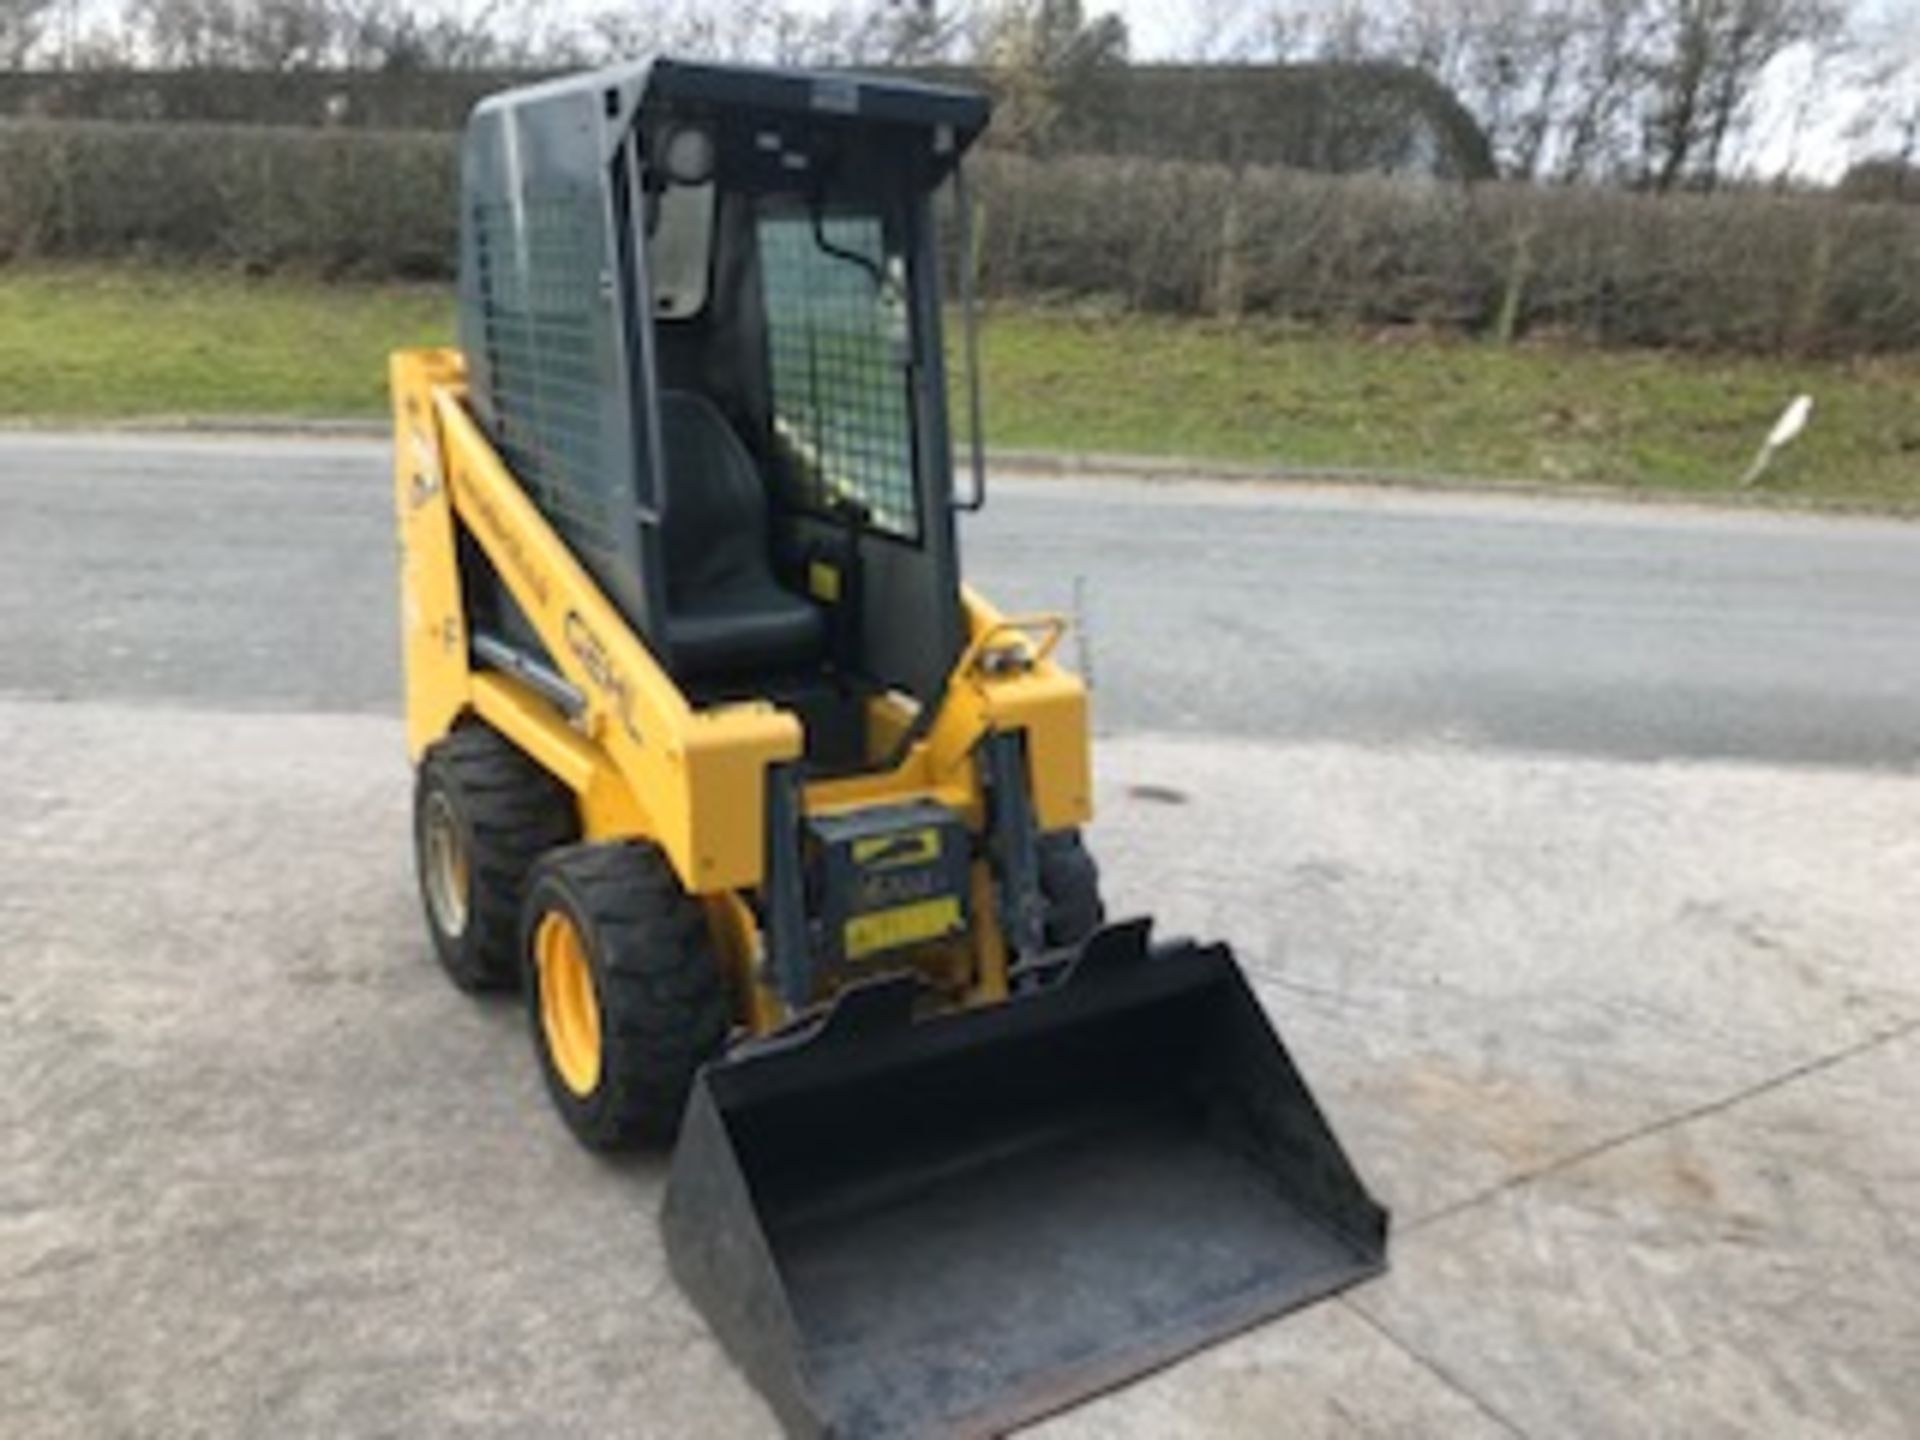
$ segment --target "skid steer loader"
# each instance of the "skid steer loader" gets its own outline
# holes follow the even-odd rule
[[[903,81],[659,60],[504,93],[479,105],[463,140],[459,350],[398,353],[392,363],[408,726],[422,902],[439,960],[463,989],[523,985],[538,1060],[559,1113],[588,1147],[679,1142],[661,1215],[671,1272],[792,1432],[848,1435],[990,1433],[1049,1411],[1381,1269],[1387,1218],[1363,1188],[1226,948],[1151,940],[1146,922],[1106,924],[1095,867],[1078,833],[1091,812],[1086,693],[1057,660],[1061,618],[1002,614],[958,579],[954,515],[984,501],[962,157],[989,119],[981,96]],[[973,463],[958,487],[948,416],[936,194],[954,193]]]

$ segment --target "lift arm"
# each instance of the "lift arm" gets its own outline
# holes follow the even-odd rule
[[[801,756],[803,736],[797,718],[760,701],[696,711],[537,510],[480,430],[465,405],[462,362],[453,352],[405,352],[393,360],[400,510],[410,691],[409,739],[416,755],[469,708],[483,714],[579,792],[590,836],[641,835],[662,846],[689,891],[707,894],[757,885],[764,869],[766,769]],[[455,541],[457,530],[471,534],[527,617],[559,673],[584,699],[572,720],[530,686],[505,674],[472,673]]]

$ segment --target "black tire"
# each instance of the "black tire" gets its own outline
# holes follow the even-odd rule
[[[1100,928],[1105,919],[1098,868],[1077,829],[1042,835],[1038,843],[1040,889],[1046,906],[1043,933],[1049,948],[1078,944]]]
[[[731,1008],[703,907],[685,891],[663,854],[650,844],[582,844],[559,851],[538,865],[529,886],[522,927],[528,1010],[536,1051],[550,1092],[569,1128],[587,1148],[602,1151],[666,1145],[675,1137],[696,1071],[725,1046],[731,1022]],[[566,1078],[555,1058],[543,1016],[543,975],[536,948],[541,926],[552,911],[565,916],[579,932],[597,1012],[598,1074],[584,1093]]]
[[[426,920],[438,960],[456,986],[471,993],[512,988],[520,980],[519,919],[528,874],[541,855],[578,838],[578,816],[573,794],[497,732],[480,724],[457,729],[427,749],[416,774],[413,826],[416,868]],[[461,882],[447,882],[435,833],[449,826],[459,849]],[[458,905],[435,891],[443,882],[465,893]]]

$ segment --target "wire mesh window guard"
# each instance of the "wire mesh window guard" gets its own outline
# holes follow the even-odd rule
[[[475,206],[477,255],[499,449],[544,514],[576,549],[612,563],[615,551],[601,445],[601,389],[595,365],[594,313],[599,301],[599,264],[585,242],[594,216],[573,199],[532,199],[517,215],[504,202]],[[519,247],[524,246],[525,264],[514,262]]]
[[[825,216],[819,226],[829,248],[821,247],[811,215],[775,212],[759,218],[758,233],[776,438],[805,506],[824,512],[850,501],[862,508],[869,528],[910,540],[920,538],[920,517],[914,476],[904,275],[886,253],[881,221],[872,215]],[[870,269],[849,256],[868,259]]]

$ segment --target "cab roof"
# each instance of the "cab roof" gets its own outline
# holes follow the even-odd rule
[[[552,104],[570,106],[599,91],[604,114],[612,120],[629,116],[651,103],[818,117],[839,122],[952,129],[954,155],[963,152],[986,126],[991,108],[988,97],[976,91],[895,76],[826,69],[797,69],[711,62],[658,56],[518,87],[487,97],[476,106],[473,118]]]

